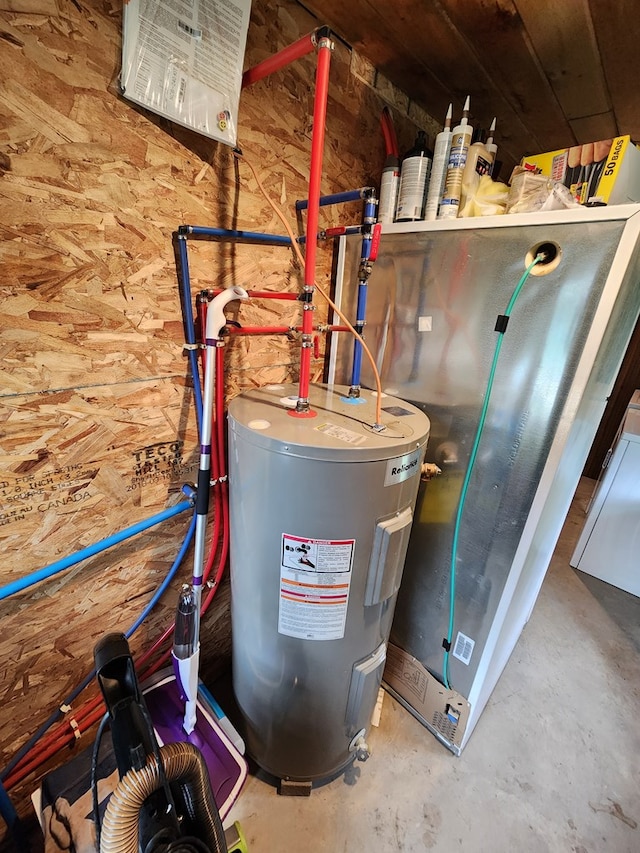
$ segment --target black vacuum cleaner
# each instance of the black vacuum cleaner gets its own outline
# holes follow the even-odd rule
[[[106,635],[95,647],[94,654],[97,677],[108,711],[108,719],[120,781],[110,799],[102,823],[99,817],[94,779],[94,817],[101,853],[227,853],[228,849],[219,813],[213,795],[206,765],[200,750],[188,741],[158,746],[152,722],[139,686],[132,657],[126,637],[119,633]]]

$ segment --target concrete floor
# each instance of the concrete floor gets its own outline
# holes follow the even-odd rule
[[[463,754],[456,758],[392,698],[385,695],[380,727],[369,738],[374,755],[353,774],[315,790],[309,798],[280,797],[268,783],[251,775],[228,819],[240,821],[252,853],[280,853],[297,850],[313,853],[417,851],[483,853],[638,853],[640,846],[640,600],[569,567],[569,560],[584,521],[584,509],[595,483],[584,479],[578,490],[534,612]]]

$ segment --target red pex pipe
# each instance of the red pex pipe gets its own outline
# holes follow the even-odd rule
[[[318,57],[316,73],[314,110],[311,150],[311,161],[308,198],[308,209],[306,235],[304,280],[305,288],[312,296],[315,279],[320,193],[328,95],[329,74],[332,45],[330,39],[325,37],[320,40],[318,47]],[[308,339],[303,341],[301,349],[299,396],[300,400],[308,400],[310,377],[311,351]],[[313,330],[312,302],[305,303],[303,313],[303,336],[310,336]]]
[[[399,156],[399,148],[392,115],[389,108],[386,106],[382,109],[381,120],[382,131],[385,139],[386,154],[389,155]]]
[[[244,72],[242,82],[243,89],[252,84],[313,51],[316,45],[316,29],[289,46]]]
[[[384,113],[382,113],[380,121],[382,133],[384,138],[385,148],[385,154],[387,157],[394,154],[393,150],[393,146],[390,135],[388,125],[385,119]]]
[[[75,734],[67,724],[67,732],[62,734],[58,739],[49,741],[44,749],[40,750],[37,755],[29,760],[26,756],[24,762],[18,765],[4,783],[5,787],[9,789],[20,783],[32,772],[38,770],[43,763],[53,757],[64,747],[74,744],[76,740]],[[81,734],[85,732],[93,725],[101,719],[105,711],[101,699],[99,707],[84,719],[81,724],[77,719],[78,729]]]
[[[263,334],[267,335],[271,334],[275,335],[288,333],[293,329],[289,326],[267,326],[263,327],[257,326],[243,326],[240,328],[231,327],[229,330],[232,335],[258,335]]]
[[[230,326],[228,330],[232,336],[237,335],[254,335],[287,334],[292,331],[301,332],[303,327],[297,326],[293,327],[289,326],[275,326],[271,327],[267,326],[262,327],[258,326],[243,326],[239,328]],[[342,332],[351,331],[347,326],[325,326],[320,327],[314,326],[312,331],[319,332]]]
[[[222,468],[220,464],[221,458],[224,463],[224,346],[218,346],[215,352],[215,385],[211,459],[213,476],[216,482],[214,488],[215,503],[214,530],[211,541],[210,550],[207,560],[204,575],[205,582],[209,578],[217,553],[221,535],[224,537],[224,505],[223,479],[225,475],[224,464]],[[223,441],[223,448],[219,448],[219,441]],[[223,541],[223,552],[225,546]]]
[[[273,291],[255,291],[247,290],[248,295],[251,299],[255,298],[264,299],[274,299],[295,301],[299,299],[299,294],[297,293]],[[216,289],[209,292],[215,297],[224,290],[220,289]]]
[[[224,367],[224,347],[218,347],[216,351],[216,375],[217,379],[215,393],[216,432],[217,438],[215,452],[217,452],[220,483],[222,511],[222,548],[216,573],[211,587],[202,606],[202,612],[206,611],[215,595],[223,575],[226,566],[229,550],[230,529],[229,524],[229,505],[227,471],[226,465],[225,428]]]

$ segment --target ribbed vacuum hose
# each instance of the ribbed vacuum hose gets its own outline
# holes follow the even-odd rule
[[[213,798],[206,765],[200,751],[187,741],[161,746],[160,752],[167,781],[181,786],[190,816],[201,828],[206,837],[202,838],[213,853],[228,853],[224,833],[218,811]],[[145,767],[140,770],[132,769],[121,779],[107,806],[101,833],[100,853],[138,853],[139,835],[138,824],[140,809],[146,798],[161,787],[162,783],[156,758],[152,755]]]

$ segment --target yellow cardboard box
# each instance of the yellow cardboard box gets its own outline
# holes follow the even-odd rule
[[[619,204],[640,202],[640,149],[627,135],[522,158],[521,165],[562,183],[570,189],[575,199],[582,204]]]

